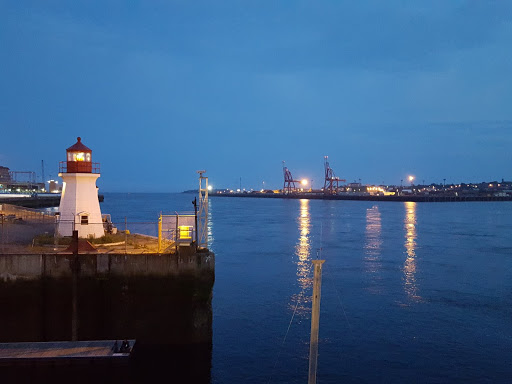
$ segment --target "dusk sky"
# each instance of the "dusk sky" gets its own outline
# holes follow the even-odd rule
[[[215,188],[239,188],[241,178],[242,188],[283,188],[282,160],[296,178],[313,179],[313,188],[323,187],[323,161],[326,154],[337,177],[373,184],[397,184],[411,174],[420,182],[453,183],[512,179],[512,1],[81,1],[0,1],[0,165],[15,171],[35,171],[40,179],[43,159],[46,179],[57,178],[58,162],[65,160],[65,151],[79,136],[92,151],[93,161],[101,163],[101,176],[97,183],[100,192],[177,192],[198,187],[196,171],[203,168]]]

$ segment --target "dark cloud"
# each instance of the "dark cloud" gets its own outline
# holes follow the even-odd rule
[[[281,161],[285,159],[298,176],[321,180],[323,155],[329,155],[336,172],[349,179],[360,178],[369,182],[397,182],[404,172],[417,172],[435,179],[446,167],[454,175],[487,178],[489,174],[507,178],[511,159],[506,148],[511,144],[512,56],[509,45],[512,38],[511,2],[440,1],[418,2],[300,2],[170,1],[127,4],[115,2],[31,2],[0,3],[0,88],[0,127],[3,142],[11,143],[0,150],[1,164],[16,169],[39,169],[41,158],[54,167],[78,135],[93,149],[107,172],[100,182],[108,190],[124,185],[141,189],[141,180],[158,178],[164,168],[174,175],[162,182],[165,188],[188,189],[188,173],[195,184],[195,169],[206,167],[222,185],[244,176],[244,182],[259,187],[263,180],[277,188],[282,182]],[[124,156],[126,166],[113,172],[120,156]],[[42,147],[50,131],[54,140]],[[135,169],[140,178],[129,177]],[[31,156],[22,155],[30,146]],[[191,148],[203,148],[191,155]],[[175,164],[189,164],[189,170]]]

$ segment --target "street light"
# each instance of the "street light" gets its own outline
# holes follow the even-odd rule
[[[410,184],[411,182],[411,187],[413,184],[414,176],[410,176],[408,177]]]

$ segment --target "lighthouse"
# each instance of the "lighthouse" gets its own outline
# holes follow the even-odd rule
[[[63,185],[59,209],[60,216],[58,224],[58,234],[61,236],[71,236],[74,229],[78,231],[78,236],[82,238],[95,238],[104,236],[104,231],[98,196],[98,190],[96,186],[96,181],[100,176],[100,170],[99,163],[92,163],[92,151],[81,142],[81,138],[77,137],[77,142],[66,150],[67,154],[67,160],[59,164],[59,175],[63,180]]]

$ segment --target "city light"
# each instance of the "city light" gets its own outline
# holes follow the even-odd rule
[[[301,183],[303,186],[307,185],[308,182],[307,179],[303,179],[301,182]]]

